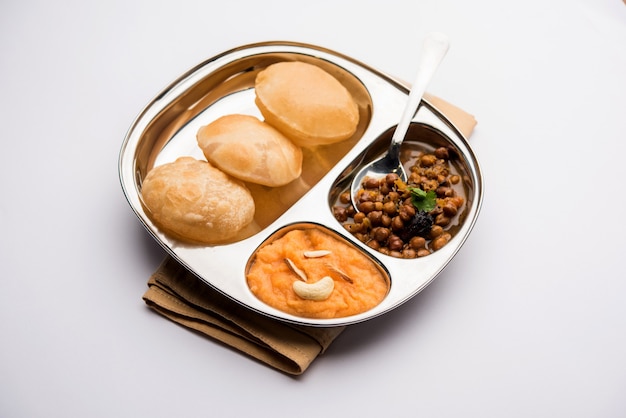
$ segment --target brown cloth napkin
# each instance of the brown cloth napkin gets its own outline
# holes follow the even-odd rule
[[[324,352],[345,327],[335,327],[325,328],[301,326],[272,319],[250,310],[240,305],[208,286],[168,255],[148,281],[148,289],[143,297],[146,304],[160,314],[181,325],[219,341],[277,369],[291,375],[301,375],[318,356]],[[476,124],[474,117],[461,109],[435,96],[427,95],[426,99],[450,120],[465,137],[469,137]]]

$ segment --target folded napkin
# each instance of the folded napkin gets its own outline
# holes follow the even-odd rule
[[[148,289],[143,296],[145,303],[156,312],[183,326],[196,331],[248,355],[276,369],[291,375],[301,375],[318,356],[324,352],[346,327],[312,327],[295,325],[272,319],[250,310],[240,305],[208,286],[168,255],[148,281]],[[426,99],[450,120],[465,137],[469,137],[476,124],[474,117],[461,109],[435,96],[426,95]]]

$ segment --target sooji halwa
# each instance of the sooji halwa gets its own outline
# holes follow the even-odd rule
[[[461,176],[453,163],[455,153],[448,148],[440,147],[433,151],[411,150],[407,182],[401,181],[396,174],[390,174],[381,180],[365,178],[357,194],[357,209],[352,204],[349,190],[342,193],[333,209],[334,216],[352,234],[370,247],[384,254],[399,258],[412,259],[425,256],[440,249],[449,242],[459,222],[466,205],[465,193]]]
[[[345,317],[362,313],[379,304],[387,294],[389,287],[388,277],[371,259],[355,247],[316,228],[290,230],[283,236],[260,248],[256,253],[247,273],[247,279],[250,290],[263,302],[282,311],[298,316],[322,319]]]

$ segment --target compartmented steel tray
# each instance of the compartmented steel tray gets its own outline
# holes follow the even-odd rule
[[[483,192],[482,174],[477,160],[467,141],[448,119],[427,101],[423,101],[411,124],[406,144],[416,143],[453,148],[458,155],[467,195],[467,204],[463,217],[452,240],[441,249],[425,257],[413,259],[400,259],[384,255],[359,242],[333,217],[332,202],[363,163],[375,158],[385,151],[407,100],[408,86],[351,58],[317,46],[286,42],[267,42],[239,47],[207,60],[186,73],[157,95],[141,112],[131,126],[123,142],[119,160],[119,174],[122,187],[129,204],[144,226],[166,251],[206,283],[241,304],[270,317],[294,323],[316,326],[335,326],[361,322],[392,310],[424,289],[449,263],[463,244],[473,228],[481,207]],[[148,171],[153,167],[186,155],[204,159],[195,139],[198,128],[223,115],[237,113],[261,116],[254,103],[254,80],[257,73],[272,63],[293,60],[304,61],[320,66],[341,81],[349,90],[359,105],[360,123],[355,135],[347,141],[306,153],[302,178],[285,187],[274,190],[259,188],[254,191],[264,203],[257,204],[256,228],[236,242],[220,245],[192,245],[173,239],[159,230],[149,218],[141,202],[141,184]],[[321,226],[342,237],[367,254],[388,273],[390,280],[389,292],[381,304],[366,312],[349,317],[330,319],[313,319],[286,314],[259,301],[247,286],[245,275],[246,267],[255,250],[267,240],[294,226],[311,227]],[[283,207],[271,207],[281,201]]]

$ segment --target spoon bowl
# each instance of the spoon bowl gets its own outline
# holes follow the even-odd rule
[[[354,177],[351,184],[351,198],[354,206],[358,211],[357,193],[361,188],[363,180],[367,177],[377,179],[383,178],[390,174],[397,174],[401,180],[407,181],[407,174],[399,157],[400,147],[406,135],[411,121],[415,115],[425,92],[426,88],[447,52],[449,48],[449,41],[447,35],[437,32],[432,32],[427,35],[424,41],[422,55],[416,78],[412,86],[405,109],[392,137],[388,150],[382,157],[363,166]]]

